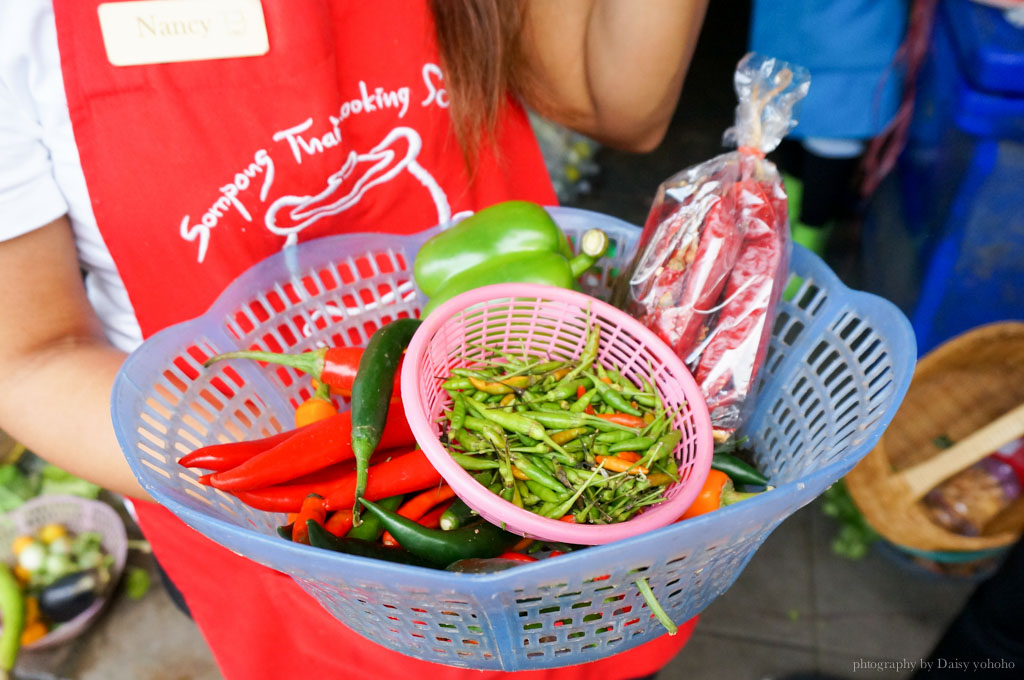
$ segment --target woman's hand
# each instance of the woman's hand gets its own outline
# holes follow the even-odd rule
[[[673,115],[704,17],[707,0],[529,0],[526,6],[522,38],[528,81],[524,95],[529,105],[545,116],[610,146],[633,151],[652,151],[662,140]]]
[[[0,244],[0,386],[0,427],[35,453],[59,467],[107,489],[138,498],[148,497],[135,479],[116,441],[110,417],[110,396],[114,379],[125,355],[108,344],[86,297],[71,228],[65,216],[46,226]]]

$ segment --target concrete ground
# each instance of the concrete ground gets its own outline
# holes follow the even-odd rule
[[[661,680],[758,680],[796,671],[817,669],[852,678],[869,661],[917,661],[925,656],[972,589],[971,581],[931,576],[893,558],[877,548],[857,562],[835,556],[830,547],[838,526],[822,513],[820,500],[787,519],[767,540],[731,589],[706,609],[691,642],[661,674]],[[658,183],[678,170],[719,152],[721,134],[731,122],[735,99],[731,88],[733,67],[744,51],[746,18],[735,8],[743,3],[714,3],[675,120],[663,148],[642,158],[608,151],[600,155],[602,170],[592,193],[576,202],[582,207],[603,211],[641,224]],[[218,680],[220,676],[205,643],[192,622],[176,609],[155,576],[150,556],[132,552],[130,562],[150,570],[153,585],[144,597],[135,601],[120,593],[87,635],[49,652],[23,655],[15,676],[20,680]],[[872,671],[872,678],[908,678],[910,671]]]

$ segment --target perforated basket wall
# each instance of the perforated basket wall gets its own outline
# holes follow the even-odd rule
[[[761,381],[763,388],[746,431],[776,489],[754,499],[640,536],[493,574],[466,575],[366,560],[282,541],[274,532],[283,516],[252,510],[230,496],[196,483],[196,474],[177,465],[177,458],[201,445],[271,434],[290,424],[294,406],[309,395],[309,380],[289,370],[233,361],[204,371],[201,362],[213,353],[244,347],[298,351],[324,344],[362,344],[382,321],[417,313],[423,301],[412,281],[411,266],[417,249],[432,231],[413,237],[358,235],[333,237],[302,245],[262,262],[237,280],[203,317],[159,332],[129,358],[115,383],[112,411],[118,438],[134,472],[148,492],[192,527],[232,550],[288,574],[350,628],[399,652],[440,663],[483,669],[527,670],[583,663],[617,653],[660,635],[664,629],[651,615],[633,582],[643,575],[673,620],[681,623],[699,612],[730,586],[767,536],[780,522],[849,471],[880,437],[907,389],[916,353],[910,325],[894,306],[876,297],[847,290],[818,258],[796,247],[791,271],[803,280],[793,301],[784,302]],[[579,210],[553,207],[552,214],[571,237],[597,225],[610,234],[616,253],[584,278],[584,290],[602,298],[630,252],[639,230],[618,220]]]

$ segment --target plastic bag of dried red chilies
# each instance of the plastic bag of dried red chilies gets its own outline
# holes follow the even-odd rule
[[[778,170],[766,157],[796,123],[792,108],[807,92],[810,78],[804,69],[760,55],[748,54],[738,64],[734,81],[739,100],[734,127],[725,132],[725,142],[738,148],[676,174],[659,187],[630,267],[617,281],[612,300],[659,335],[691,369],[707,400],[717,437],[733,431],[742,424],[769,341],[776,308],[787,279],[790,249],[787,199]]]

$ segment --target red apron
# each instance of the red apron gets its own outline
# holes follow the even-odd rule
[[[557,202],[524,111],[512,106],[499,126],[500,159],[485,153],[471,181],[453,137],[426,0],[263,2],[270,47],[265,56],[114,68],[108,63],[97,16],[98,1],[54,0],[58,38],[70,116],[94,212],[145,335],[201,314],[236,275],[288,244],[338,232],[371,231],[414,233],[465,211],[515,197],[552,205]],[[507,674],[460,670],[412,659],[372,643],[344,627],[288,577],[242,558],[199,535],[159,505],[136,503],[140,524],[161,564],[182,592],[226,679],[343,677],[406,678],[429,674],[434,680],[501,677]],[[673,638],[665,636],[641,648],[589,665],[521,675],[536,678],[631,678],[653,673],[687,641],[692,625]]]

